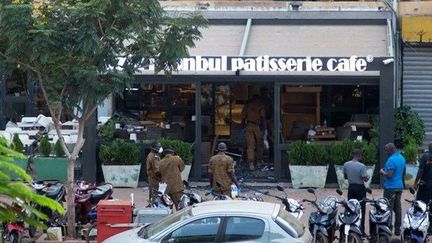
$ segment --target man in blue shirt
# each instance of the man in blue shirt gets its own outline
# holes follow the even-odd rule
[[[388,157],[386,162],[385,167],[380,170],[380,174],[385,177],[384,186],[384,197],[388,199],[390,206],[392,210],[395,214],[395,226],[394,231],[395,235],[400,235],[401,227],[401,197],[402,191],[404,187],[404,178],[406,161],[405,159],[396,148],[393,143],[389,143],[385,145],[385,153]]]

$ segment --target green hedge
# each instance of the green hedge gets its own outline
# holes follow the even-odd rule
[[[193,157],[191,145],[190,143],[185,142],[178,140],[174,140],[170,139],[162,138],[160,142],[162,147],[165,148],[169,146],[171,146],[174,150],[176,155],[180,156],[186,165],[191,165]]]
[[[124,142],[126,141],[120,139],[116,139],[109,145],[101,145],[99,153],[99,157],[105,165],[136,165],[140,163],[139,158],[140,160],[140,148],[138,144],[132,143]]]
[[[303,141],[296,141],[289,145],[287,152],[288,154],[289,164],[294,165],[328,165],[328,152],[324,146],[319,144],[309,144]]]

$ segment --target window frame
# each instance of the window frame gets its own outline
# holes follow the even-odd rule
[[[219,242],[225,242],[224,239],[225,238],[227,225],[230,218],[246,218],[258,220],[262,221],[264,223],[264,227],[262,235],[258,238],[244,240],[234,241],[228,241],[231,242],[238,242],[251,241],[255,241],[264,237],[267,229],[268,231],[270,226],[268,220],[266,219],[258,216],[246,215],[230,215],[224,217],[223,226],[220,236],[218,243]]]
[[[191,218],[183,223],[184,224],[179,225],[173,229],[168,232],[162,237],[161,238],[160,242],[164,243],[169,241],[168,240],[171,238],[173,232],[187,225],[196,221],[208,218],[220,218],[221,221],[220,222],[216,235],[214,243],[215,242],[221,242],[221,234],[225,233],[222,231],[225,227],[224,228],[225,223],[226,219],[225,221],[226,216],[216,215],[206,215],[206,216],[194,218]]]

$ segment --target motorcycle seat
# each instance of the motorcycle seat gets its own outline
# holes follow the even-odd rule
[[[60,183],[52,185],[51,186],[47,188],[45,195],[46,196],[52,199],[56,199],[60,193],[64,190],[64,185]]]
[[[108,195],[112,193],[112,185],[108,184],[103,185],[99,186],[95,189],[95,190],[91,192],[91,198],[93,202],[96,202],[107,197]]]

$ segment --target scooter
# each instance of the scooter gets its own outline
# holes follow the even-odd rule
[[[75,207],[76,221],[82,224],[86,224],[90,221],[95,220],[96,216],[96,206],[99,201],[109,199],[111,198],[113,191],[113,186],[110,184],[105,184],[97,186],[93,183],[88,183],[90,182],[80,180],[75,183]]]
[[[156,195],[157,196],[153,197],[151,201],[149,201],[148,208],[164,208],[168,209],[171,214],[173,207],[173,202],[171,198],[168,194],[165,193],[165,189],[160,189],[163,187],[159,186],[159,190],[153,189],[154,195]]]
[[[369,219],[370,235],[369,242],[374,243],[390,243],[392,234],[391,230],[392,214],[389,204],[388,200],[385,198],[380,198],[375,200],[374,198],[370,199],[366,198],[364,201],[372,206],[369,212]],[[371,189],[367,188],[366,191],[370,194],[372,193]]]
[[[2,234],[3,242],[6,243],[16,243],[21,242],[22,237],[23,233],[25,230],[25,225],[23,220],[18,218],[15,222],[8,222],[3,223],[3,230]],[[12,204],[13,209],[16,210],[17,214],[26,212],[22,205],[24,203],[21,199],[17,198],[16,197],[17,203]]]
[[[64,184],[60,182],[50,183],[43,181],[32,181],[32,186],[36,193],[40,195],[43,195],[56,201],[60,203],[66,202],[65,201],[66,190]],[[61,222],[63,219],[62,215],[60,215],[56,212],[54,212],[49,208],[34,204],[31,204],[32,207],[37,209],[48,217],[48,221],[44,222],[47,227],[55,227],[60,226],[65,222]],[[36,227],[29,225],[29,235],[34,238],[36,231]]]
[[[326,199],[322,201],[318,201],[314,189],[310,188],[307,191],[315,196],[314,200],[303,199],[303,202],[307,202],[313,205],[316,209],[316,211],[311,213],[309,219],[309,230],[313,237],[313,243],[324,243],[333,242],[335,238],[336,225],[337,205],[338,200],[335,196],[329,195]]]
[[[404,199],[411,204],[410,208],[406,212],[402,225],[402,229],[401,240],[403,242],[412,242],[421,243],[426,242],[428,237],[427,232],[430,224],[429,219],[429,208],[431,201],[426,203],[420,200],[414,200]],[[411,194],[415,195],[416,191],[411,187],[409,190]]]
[[[192,188],[187,181],[183,181],[184,184],[187,190],[184,192],[180,199],[179,206],[178,204],[178,209],[180,210],[189,206],[202,202],[202,199],[200,195],[191,189]]]
[[[277,198],[282,201],[283,205],[285,206],[285,210],[286,210],[292,215],[298,219],[299,219],[303,216],[304,212],[304,208],[302,204],[296,200],[291,198],[288,198],[288,196],[283,187],[279,185],[277,185],[277,189],[280,191],[284,192],[285,196],[284,197],[274,196]]]
[[[362,232],[360,227],[362,214],[360,202],[356,199],[352,199],[348,200],[343,200],[336,203],[341,204],[345,209],[343,213],[339,214],[338,219],[338,226],[340,234],[340,242],[351,243],[362,243]],[[337,192],[342,197],[342,191],[338,189]]]

